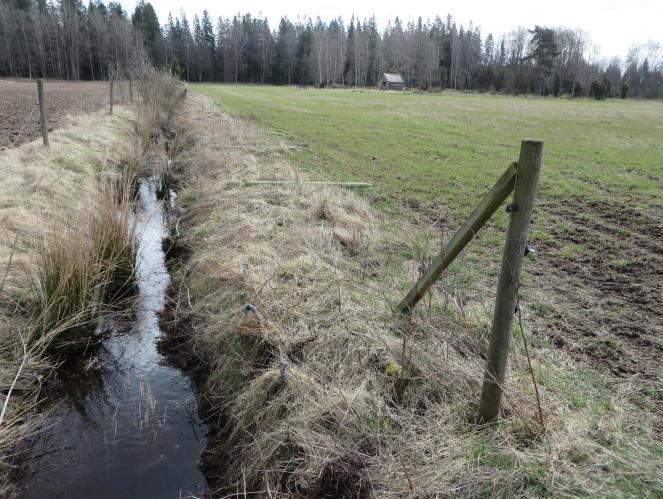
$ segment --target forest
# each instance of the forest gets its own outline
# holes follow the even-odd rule
[[[363,19],[352,17],[348,23],[339,18],[328,21],[306,18],[293,21],[284,16],[277,27],[248,13],[214,21],[206,10],[190,19],[182,12],[161,25],[153,6],[141,0],[130,14],[117,2],[90,1],[87,6],[77,0],[0,0],[0,77],[41,77],[72,80],[97,80],[130,73],[133,68],[146,61],[159,68],[166,68],[186,81],[276,84],[281,85],[348,86],[373,87],[383,72],[401,73],[408,87],[425,90],[444,89],[561,96],[663,98],[663,48],[657,43],[631,47],[626,59],[602,59],[586,32],[560,27],[535,26],[530,29],[522,28],[497,36],[485,34],[471,22],[465,26],[450,16],[404,23],[398,17],[381,28],[374,17]]]

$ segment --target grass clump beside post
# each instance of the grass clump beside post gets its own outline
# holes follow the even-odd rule
[[[186,297],[177,304],[180,324],[189,324],[193,349],[209,369],[204,388],[211,423],[219,425],[220,437],[211,444],[205,459],[210,474],[216,475],[215,492],[300,497],[508,496],[635,495],[660,491],[663,487],[656,464],[661,449],[654,438],[657,416],[634,405],[630,391],[595,373],[590,380],[568,355],[528,329],[529,311],[522,312],[526,331],[514,340],[500,422],[482,427],[474,424],[485,359],[493,296],[472,286],[461,258],[406,321],[394,315],[394,308],[441,244],[435,227],[426,232],[404,220],[378,214],[356,193],[300,184],[300,175],[282,155],[284,147],[257,155],[231,146],[269,142],[267,138],[246,121],[220,113],[205,99],[193,96],[185,126],[198,136],[197,143],[184,157],[192,169],[178,200],[182,214],[178,229],[194,252],[174,276]],[[520,338],[526,335],[538,384],[545,429],[541,424],[527,359]],[[245,185],[246,180],[293,180],[292,185]]]

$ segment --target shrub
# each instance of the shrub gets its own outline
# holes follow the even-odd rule
[[[596,100],[605,100],[607,93],[607,89],[604,84],[604,83],[596,80],[591,83],[589,95]]]
[[[176,109],[181,100],[183,94],[184,88],[180,81],[165,71],[160,71],[150,67],[142,67],[137,72],[136,80],[137,82],[137,91],[141,101],[140,103],[142,108],[139,114],[143,119],[147,118],[152,120],[151,126],[159,126],[162,128],[167,128],[171,126],[174,118]]]
[[[620,83],[620,98],[622,99],[626,99],[628,92],[629,88],[627,83],[623,79]]]

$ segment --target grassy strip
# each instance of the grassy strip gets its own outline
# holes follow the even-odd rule
[[[380,203],[397,211],[403,205],[416,203],[417,209],[433,217],[465,218],[474,206],[467,200],[478,198],[507,165],[517,158],[521,140],[526,136],[546,140],[542,191],[548,197],[560,198],[579,197],[593,201],[627,201],[640,209],[661,207],[663,168],[659,158],[663,150],[660,138],[663,134],[663,103],[614,100],[603,102],[585,100],[518,98],[481,94],[474,95],[457,93],[429,94],[305,89],[248,85],[196,85],[194,89],[214,99],[227,111],[250,117],[296,147],[288,149],[288,157],[316,177],[328,180],[373,180]]]
[[[473,424],[487,344],[489,312],[486,302],[463,303],[458,292],[462,261],[408,322],[396,318],[392,309],[417,275],[422,255],[434,254],[440,243],[434,229],[426,231],[402,218],[382,215],[352,192],[314,186],[245,186],[245,179],[302,179],[301,172],[290,165],[288,148],[273,141],[249,123],[220,113],[209,100],[194,98],[186,125],[198,138],[197,145],[184,156],[190,167],[190,177],[179,198],[183,214],[179,228],[188,234],[183,242],[194,250],[189,261],[174,272],[182,293],[177,313],[182,324],[191,323],[192,350],[207,364],[206,398],[222,435],[210,447],[206,459],[219,493],[252,492],[270,496],[395,497],[406,495],[552,495],[556,496],[655,495],[663,491],[659,469],[662,448],[655,436],[656,415],[634,404],[630,388],[583,369],[541,337],[535,340],[534,365],[541,392],[545,429],[540,427],[530,376],[519,335],[514,342],[504,406],[499,423],[482,428]],[[244,144],[265,144],[258,152],[231,146]]]

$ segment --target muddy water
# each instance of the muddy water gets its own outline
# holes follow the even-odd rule
[[[156,197],[152,183],[145,182],[140,185],[140,207],[135,211],[140,250],[137,265],[139,301],[134,320],[126,324],[107,317],[103,327],[125,331],[110,336],[91,359],[87,355],[84,364],[62,370],[59,381],[60,388],[59,401],[48,417],[48,429],[37,439],[29,461],[35,472],[27,476],[16,496],[26,498],[175,498],[197,496],[204,491],[206,483],[197,463],[206,444],[204,427],[198,416],[191,381],[159,354],[157,346],[161,332],[157,314],[165,305],[165,289],[169,282],[161,244],[166,233],[163,207]]]

